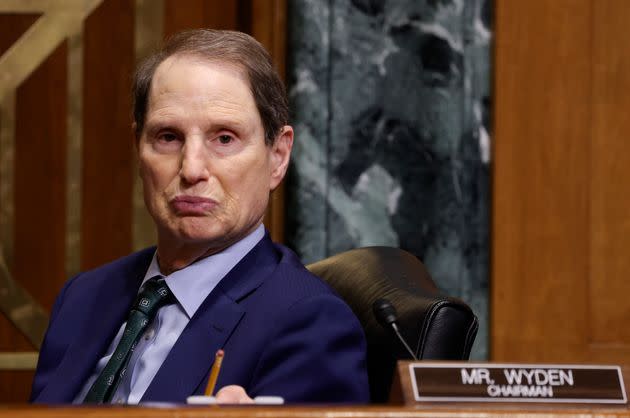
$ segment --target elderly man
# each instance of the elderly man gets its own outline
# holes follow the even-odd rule
[[[70,279],[62,290],[54,306],[33,384],[32,401],[51,403],[135,403],[149,401],[184,402],[187,396],[203,393],[217,350],[224,349],[225,357],[217,385],[219,402],[248,403],[256,395],[278,395],[290,402],[364,402],[368,400],[364,338],[359,323],[347,306],[319,279],[309,273],[290,250],[272,243],[262,224],[270,193],[278,186],[286,173],[293,141],[293,130],[288,124],[288,109],[283,87],[264,48],[250,36],[238,32],[199,30],[178,34],[139,68],[134,81],[134,129],[145,203],[157,226],[158,248],[149,248]]]

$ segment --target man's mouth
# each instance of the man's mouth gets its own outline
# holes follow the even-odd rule
[[[204,215],[211,211],[218,203],[212,199],[197,196],[183,195],[179,195],[172,199],[169,203],[178,215]]]

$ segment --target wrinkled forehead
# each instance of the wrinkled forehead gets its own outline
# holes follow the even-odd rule
[[[170,56],[163,60],[156,68],[152,78],[151,88],[150,93],[159,78],[165,76],[170,73],[174,66],[178,64],[191,65],[210,66],[222,69],[229,72],[234,76],[240,78],[250,91],[252,90],[250,80],[246,70],[243,65],[237,62],[219,57],[213,58],[202,56],[198,54],[188,53],[179,53]]]
[[[210,125],[229,125],[241,128],[241,132],[253,132],[264,131],[260,114],[252,93],[240,68],[234,65],[187,57],[175,57],[166,60],[157,68],[152,81],[148,102],[145,128],[155,127],[156,124],[194,122]]]
[[[157,66],[153,76],[148,94],[147,111],[150,112],[160,105],[163,98],[176,96],[183,98],[205,100],[226,100],[247,107],[251,113],[255,113],[256,117],[260,117],[256,101],[245,70],[242,66],[226,60],[210,59],[189,54],[178,54],[167,58]]]

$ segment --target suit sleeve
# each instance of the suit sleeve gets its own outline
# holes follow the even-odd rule
[[[56,318],[63,304],[66,292],[73,282],[78,276],[67,281],[57,297],[53,306],[49,323],[40,351],[36,370],[33,381],[29,402],[33,402],[37,397],[41,391],[46,385],[50,376],[55,370],[58,364],[59,364],[67,346],[63,346],[53,341],[51,329],[54,328]]]
[[[289,308],[283,318],[276,324],[270,324],[275,330],[258,363],[249,390],[250,396],[269,395],[283,396],[287,402],[330,402],[369,403],[369,393],[366,366],[366,345],[363,331],[358,321],[349,308],[334,295],[324,294],[301,300]]]

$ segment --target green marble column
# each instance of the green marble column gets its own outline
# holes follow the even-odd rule
[[[288,187],[288,242],[307,263],[356,247],[375,245],[398,246],[417,255],[426,265],[440,288],[470,304],[480,319],[481,326],[473,352],[473,358],[487,359],[488,301],[488,242],[490,140],[489,127],[491,65],[491,0],[289,0],[289,85],[296,139]]]

